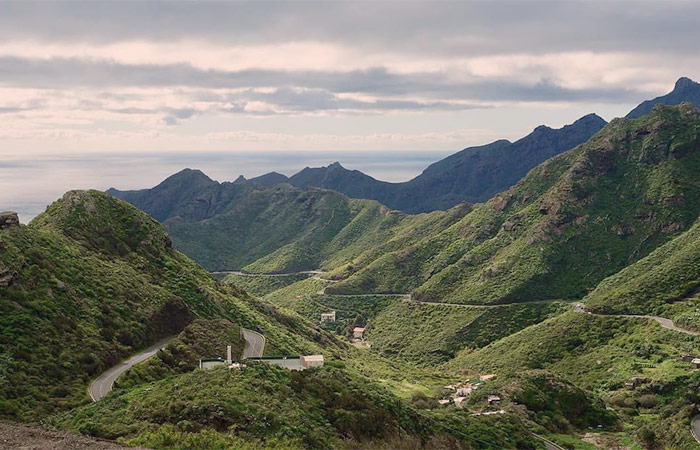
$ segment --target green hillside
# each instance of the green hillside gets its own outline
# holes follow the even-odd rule
[[[544,369],[560,374],[578,386],[604,398],[607,404],[620,414],[624,431],[646,445],[667,445],[673,448],[695,448],[696,444],[689,431],[690,420],[696,413],[700,372],[678,359],[682,355],[692,353],[700,346],[700,338],[664,329],[651,320],[594,316],[571,312],[532,326],[477,351],[466,350],[446,365],[450,369],[463,370],[494,371],[507,377],[515,376],[523,370]],[[623,384],[632,377],[641,377],[645,381],[632,391]]]
[[[27,226],[13,226],[0,229],[0,271],[3,281],[0,290],[0,414],[3,419],[35,420],[89,401],[86,388],[90,379],[128,355],[166,336],[178,333],[196,318],[225,320],[234,325],[264,331],[268,338],[268,350],[274,352],[318,352],[321,345],[342,348],[324,332],[299,320],[277,312],[272,306],[261,303],[234,287],[218,283],[189,259],[173,249],[169,238],[157,223],[130,205],[98,191],[68,193]]]
[[[440,414],[414,408],[361,377],[351,375],[342,369],[330,367],[302,372],[293,372],[259,363],[254,363],[242,371],[216,370],[198,371],[122,391],[99,403],[85,407],[68,417],[58,420],[57,424],[71,430],[109,438],[119,438],[131,444],[160,448],[320,448],[432,448],[452,449],[493,447],[510,448],[536,448],[535,441],[523,427],[523,423],[512,417],[471,417],[467,414]]]
[[[692,227],[675,238],[656,249],[647,256],[601,282],[585,299],[587,308],[593,311],[608,312],[618,312],[644,314],[660,311],[666,304],[693,296],[700,286],[700,223],[696,222]]]
[[[700,186],[695,181],[700,165],[700,119],[697,111],[688,103],[677,107],[656,107],[652,113],[637,120],[616,119],[586,143],[535,168],[512,189],[475,208],[448,228],[415,244],[381,256],[328,290],[335,293],[413,291],[415,298],[436,301],[468,303],[503,303],[545,299],[583,297],[603,279],[646,255],[691,225],[700,213]]]

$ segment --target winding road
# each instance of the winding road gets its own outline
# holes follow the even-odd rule
[[[657,322],[663,327],[674,331],[696,336],[700,335],[700,333],[690,330],[679,327],[674,324],[672,320],[665,318],[657,316],[645,315],[614,315],[618,317],[636,318],[640,318],[651,319]]]
[[[242,329],[242,333],[244,338],[246,342],[244,347],[243,358],[253,358],[262,357],[263,355],[265,343],[265,337],[261,334],[257,332],[245,329]]]
[[[125,361],[107,370],[91,383],[89,387],[89,393],[93,401],[96,402],[100,400],[112,390],[115,380],[126,371],[132,367],[148,359],[153,356],[161,349],[174,340],[178,336],[176,335],[164,339],[154,344],[143,351],[131,357]]]
[[[700,415],[698,415],[693,418],[691,422],[691,433],[697,442],[700,444]]]
[[[136,365],[150,358],[175,339],[178,335],[174,335],[164,339],[156,343],[139,353],[131,357],[125,361],[105,371],[91,383],[88,390],[91,398],[95,402],[99,401],[111,391],[117,378],[125,372]],[[246,329],[242,329],[243,338],[245,339],[243,358],[247,358],[262,357],[264,351],[265,341],[265,337],[260,333]]]

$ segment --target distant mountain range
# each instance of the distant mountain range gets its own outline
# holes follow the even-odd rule
[[[407,182],[391,183],[378,180],[357,170],[348,170],[336,162],[326,167],[306,168],[290,177],[273,172],[248,180],[266,186],[285,183],[298,187],[316,187],[334,190],[353,198],[373,199],[391,208],[409,213],[417,213],[448,209],[461,202],[475,203],[484,201],[514,185],[531,169],[548,159],[587,141],[607,123],[596,114],[590,114],[558,130],[540,125],[530,134],[515,142],[500,140],[486,145],[467,148],[429,166],[422,174]],[[626,118],[636,118],[649,113],[655,104],[676,105],[686,101],[700,108],[700,84],[682,76],[671,93],[642,103],[628,114]]]
[[[590,114],[558,130],[539,125],[531,134],[515,142],[500,140],[481,146],[467,148],[429,166],[422,174],[407,182],[391,183],[378,180],[357,170],[348,170],[337,162],[325,167],[307,168],[288,178],[274,171],[248,181],[268,186],[284,182],[300,188],[315,187],[334,190],[353,198],[373,199],[391,208],[409,213],[417,213],[448,209],[461,202],[482,202],[513,185],[531,169],[549,158],[572,148],[586,141],[606,124],[605,120],[594,114]]]

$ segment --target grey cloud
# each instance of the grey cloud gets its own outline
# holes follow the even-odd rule
[[[375,49],[388,49],[410,53],[438,53],[450,55],[474,55],[527,51],[545,52],[570,50],[617,51],[643,48],[647,50],[696,54],[700,31],[696,21],[700,14],[700,5],[696,2],[661,2],[633,1],[617,2],[587,1],[395,2],[286,2],[128,2],[127,6],[122,2],[23,2],[0,2],[0,39],[33,38],[49,41],[102,42],[137,39],[170,41],[188,36],[225,44],[276,43],[303,40],[344,43]]]
[[[132,86],[149,87],[234,88],[278,87],[271,95],[247,93],[248,99],[272,99],[278,104],[301,104],[300,99],[322,109],[336,109],[353,105],[368,108],[383,108],[406,109],[431,106],[455,108],[457,101],[572,101],[591,100],[607,102],[638,101],[641,95],[632,89],[603,88],[581,89],[566,89],[549,80],[544,80],[534,85],[506,79],[476,79],[471,82],[455,82],[444,74],[426,73],[396,74],[382,68],[341,72],[253,70],[231,71],[203,70],[184,64],[162,65],[127,65],[114,62],[58,58],[46,60],[40,60],[15,57],[0,57],[0,79],[4,85],[51,88],[82,87],[104,88]],[[420,103],[403,101],[361,102],[339,99],[334,95],[342,93],[399,96],[406,95],[426,97],[429,103]],[[182,115],[192,116],[193,110],[169,111],[176,118]],[[229,100],[233,103],[241,100],[240,96],[236,95]],[[305,88],[304,92],[296,92],[289,88]],[[233,104],[233,110],[239,109],[241,104]],[[208,92],[205,96],[216,95]]]

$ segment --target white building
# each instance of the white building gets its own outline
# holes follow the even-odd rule
[[[329,322],[336,322],[336,311],[333,311],[329,313],[321,313],[321,321],[322,323]]]
[[[307,356],[301,356],[301,362],[304,369],[315,367],[322,367],[324,364],[324,359],[323,355],[309,355]]]

